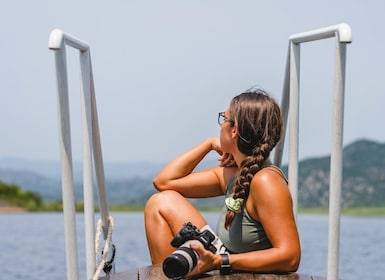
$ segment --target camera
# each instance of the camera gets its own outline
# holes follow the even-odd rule
[[[211,230],[208,225],[199,230],[190,222],[184,224],[181,230],[176,235],[171,242],[171,245],[177,249],[163,261],[163,271],[166,276],[171,279],[181,279],[195,267],[199,259],[199,255],[194,250],[190,248],[190,244],[195,243],[200,245],[214,253],[220,253],[219,251],[225,249],[222,243],[216,235]]]

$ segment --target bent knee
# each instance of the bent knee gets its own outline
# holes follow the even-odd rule
[[[166,191],[159,192],[152,195],[148,200],[145,207],[145,212],[147,209],[147,211],[151,209],[158,209],[165,208],[170,205],[173,205],[182,199],[184,199],[182,195],[175,191],[170,190],[166,190]]]

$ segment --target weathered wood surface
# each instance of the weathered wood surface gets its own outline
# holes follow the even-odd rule
[[[194,278],[195,279],[218,280],[234,280],[232,279],[251,280],[253,279],[258,280],[325,280],[325,278],[295,273],[287,274],[267,274],[247,273],[245,272],[228,275],[220,275],[218,271],[214,271]],[[153,265],[129,270],[124,272],[120,272],[110,276],[109,280],[169,280],[163,273],[161,265]]]

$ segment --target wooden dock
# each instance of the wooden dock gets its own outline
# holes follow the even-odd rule
[[[253,279],[258,280],[326,280],[326,278],[295,273],[285,274],[264,274],[243,272],[241,273],[236,273],[229,275],[220,275],[219,271],[215,270],[195,278],[192,279],[223,280],[234,280],[232,279],[251,280]],[[118,280],[169,280],[163,273],[161,265],[151,265],[153,266],[148,266],[117,273],[112,275],[108,278],[103,278],[101,279]]]

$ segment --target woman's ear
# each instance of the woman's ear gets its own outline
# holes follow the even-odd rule
[[[232,127],[231,134],[232,139],[236,139],[238,135],[238,133],[237,126],[235,125]]]

